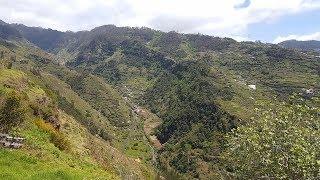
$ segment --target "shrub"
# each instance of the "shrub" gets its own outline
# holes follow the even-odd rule
[[[258,116],[252,119],[250,124],[240,127],[229,135],[228,141],[227,160],[231,169],[237,178],[242,179],[317,179],[320,174],[320,142],[320,120],[317,114],[319,108],[315,107],[311,107],[305,104],[295,104],[289,105],[284,103],[281,105],[275,105],[267,104],[262,106],[262,108],[257,109]]]
[[[40,129],[44,131],[50,135],[50,142],[52,142],[55,146],[61,150],[66,150],[66,151],[70,150],[70,143],[66,137],[60,132],[55,129],[50,123],[46,123],[44,120],[40,119],[39,119],[35,121],[35,123]]]
[[[14,127],[15,127],[24,121],[25,117],[25,109],[22,105],[21,101],[21,97],[14,92],[13,91],[5,101],[4,106],[0,111],[0,128],[1,130],[6,132],[10,130]]]

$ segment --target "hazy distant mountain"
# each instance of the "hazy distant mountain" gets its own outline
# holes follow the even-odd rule
[[[8,24],[0,20],[0,39],[8,40],[17,39],[21,39],[23,37],[20,32],[16,29],[12,27]]]
[[[58,46],[63,40],[61,40],[65,37],[66,33],[55,30],[50,29],[46,29],[39,27],[30,27],[20,24],[11,24],[9,25],[19,31],[20,34],[29,41],[38,46],[44,50],[49,51],[47,50],[52,50]]]
[[[307,41],[287,40],[289,41],[284,41],[278,44],[281,46],[288,48],[292,48],[297,49],[311,51],[309,50],[314,50],[320,52],[320,41],[313,40]]]

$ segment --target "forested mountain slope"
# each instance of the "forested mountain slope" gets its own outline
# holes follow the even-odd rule
[[[85,178],[94,179],[98,178],[109,179],[117,178],[152,179],[156,176],[152,166],[152,151],[143,133],[142,120],[132,113],[131,106],[127,104],[118,92],[99,78],[92,75],[86,75],[70,70],[55,63],[51,55],[41,50],[20,42],[16,43],[1,41],[0,51],[1,55],[1,109],[10,111],[5,117],[1,114],[1,125],[2,131],[27,138],[24,147],[13,152],[5,149],[1,150],[6,159],[3,159],[1,167],[2,171],[1,177],[18,178],[30,169],[35,174],[29,174],[30,178],[70,178],[81,179]],[[23,158],[30,156],[29,160],[5,166],[12,158]],[[27,169],[23,170],[18,167],[27,165],[32,161],[34,165],[30,164]],[[44,163],[46,158],[50,162],[50,158],[57,158],[51,163]],[[18,104],[8,109],[12,100]],[[12,119],[12,123],[7,122],[7,118]],[[38,157],[39,152],[44,155]]]
[[[297,50],[283,48],[277,45],[249,42],[238,42],[229,38],[221,38],[198,34],[182,34],[174,32],[167,33],[146,28],[117,27],[112,25],[101,26],[90,31],[72,32],[63,32],[47,29],[29,27],[13,24],[5,26],[14,29],[19,33],[9,34],[1,46],[5,49],[3,65],[7,68],[20,69],[35,79],[54,94],[57,106],[69,118],[69,122],[78,122],[73,127],[81,126],[80,130],[92,135],[89,157],[93,158],[102,168],[107,167],[116,175],[126,179],[133,177],[138,179],[155,178],[155,169],[160,169],[164,177],[190,179],[239,179],[268,177],[273,178],[314,178],[320,174],[317,170],[319,155],[318,149],[319,117],[317,113],[319,107],[320,71],[320,58],[312,52],[301,52]],[[145,117],[146,113],[139,106],[146,108],[161,118],[162,123],[154,133],[163,146],[155,153],[143,131]],[[261,153],[272,154],[265,159],[263,154],[255,154],[259,159],[240,159],[246,153],[254,154],[255,148],[260,148]],[[295,168],[289,168],[277,160],[289,158]],[[281,139],[279,135],[287,137],[282,133],[296,129],[292,138]],[[279,153],[273,149],[273,141],[280,138],[278,146],[284,150]],[[61,130],[73,138],[75,129]],[[313,154],[306,158],[299,150]],[[282,109],[274,115],[272,109]],[[246,144],[245,139],[253,139]],[[270,119],[270,115],[278,117]],[[310,143],[305,147],[304,142]],[[160,165],[155,168],[154,163]]]
[[[271,88],[281,94],[287,91],[296,92],[304,88],[310,88],[317,85],[317,77],[319,73],[319,58],[313,54],[309,54],[301,53],[296,50],[289,50],[275,45],[258,43],[244,42],[239,43],[231,39],[207,36],[203,35],[180,34],[173,32],[165,33],[145,28],[140,28],[118,27],[110,25],[95,28],[90,31],[85,31],[74,33],[70,32],[64,33],[51,30],[46,30],[42,29],[42,31],[48,33],[48,38],[55,38],[55,42],[49,41],[51,45],[44,45],[32,36],[27,36],[26,39],[40,47],[46,49],[47,46],[52,46],[48,50],[59,55],[65,54],[69,62],[69,66],[88,69],[95,74],[99,73],[100,76],[105,76],[109,82],[121,81],[127,79],[122,71],[126,71],[127,76],[141,76],[151,78],[150,75],[157,76],[162,73],[155,70],[166,68],[174,62],[185,60],[202,59],[210,66],[212,66],[230,70],[243,79],[251,83],[260,83]],[[10,25],[17,28],[21,34],[26,34],[29,32],[37,32],[40,28],[30,28],[20,25]],[[151,72],[149,66],[155,71],[158,75]],[[139,68],[139,72],[134,72]],[[161,66],[155,65],[156,62]],[[135,66],[135,68],[128,67]],[[57,46],[58,43],[61,47]],[[298,76],[298,78],[292,78]]]

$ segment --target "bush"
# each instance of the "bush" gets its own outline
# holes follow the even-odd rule
[[[295,104],[289,105],[284,103],[281,105],[273,105],[267,104],[258,109],[258,116],[252,119],[250,124],[240,127],[229,135],[228,141],[227,160],[230,168],[237,178],[242,179],[317,179],[320,174],[320,142],[320,120],[317,114],[319,108],[315,107],[311,107],[305,104]]]
[[[63,134],[56,131],[56,132],[51,134],[51,141],[55,146],[61,150],[70,150],[70,143]]]
[[[22,105],[21,101],[21,97],[14,92],[13,91],[5,101],[4,107],[0,110],[0,129],[5,132],[7,132],[18,125],[24,121],[25,117],[25,109]]]
[[[50,141],[58,148],[63,151],[64,150],[68,151],[69,149],[70,151],[70,143],[63,134],[55,129],[50,123],[46,123],[44,120],[40,119],[39,119],[35,121],[35,124],[41,129],[50,135]]]

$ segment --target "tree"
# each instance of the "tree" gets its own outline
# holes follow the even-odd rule
[[[24,118],[25,120],[24,113],[25,111],[21,104],[21,99],[16,93],[12,93],[6,100],[4,105],[0,111],[0,129],[3,131],[8,132],[9,130],[23,122]]]
[[[228,138],[228,149],[225,157],[231,170],[238,179],[259,179],[263,178],[270,179],[316,179],[320,174],[320,130],[319,107],[311,107],[305,104],[293,104],[289,105],[284,103],[280,105],[263,105],[262,108],[257,109],[258,115],[247,125],[241,126],[230,134]],[[319,103],[318,99],[315,104]],[[268,110],[264,110],[266,106]]]

